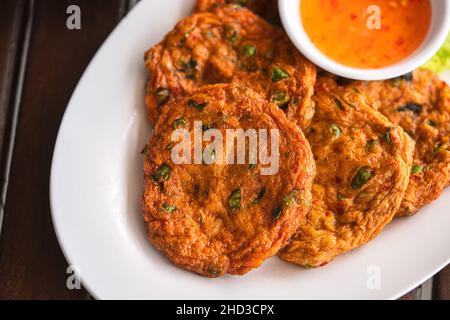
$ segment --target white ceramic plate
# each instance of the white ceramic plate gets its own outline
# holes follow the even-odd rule
[[[143,64],[143,53],[150,46],[160,41],[179,19],[188,14],[193,6],[193,0],[170,0],[160,1],[149,0],[141,2],[121,23],[103,45],[86,71],[71,99],[62,123],[55,149],[51,177],[51,205],[54,223],[58,238],[68,261],[78,269],[84,285],[96,298],[107,299],[119,298],[160,299],[386,299],[399,297],[435,274],[450,261],[450,190],[415,217],[396,221],[387,227],[379,237],[362,248],[339,258],[328,266],[314,270],[305,270],[283,262],[275,257],[266,262],[262,267],[242,277],[226,276],[220,279],[207,279],[174,267],[146,241],[140,210],[140,198],[142,190],[142,157],[139,152],[150,136],[151,131],[146,121],[144,102],[145,72]],[[380,286],[373,286],[373,278],[380,275]]]

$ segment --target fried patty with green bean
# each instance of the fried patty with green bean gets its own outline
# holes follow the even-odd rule
[[[312,98],[316,76],[316,67],[300,54],[290,41],[282,29],[271,25],[247,9],[240,6],[231,5],[208,12],[197,13],[180,21],[161,43],[149,50],[144,57],[148,74],[148,80],[146,101],[149,119],[152,123],[156,122],[163,108],[177,97],[192,93],[203,85],[235,82],[253,89],[262,97],[276,104],[291,120],[302,128],[307,128],[314,114],[314,106]]]
[[[411,179],[405,197],[397,216],[409,216],[417,212],[420,208],[438,198],[446,186],[450,185],[450,87],[436,75],[430,71],[424,70],[417,70],[412,73],[391,80],[366,82],[352,82],[348,85],[358,88],[373,102],[374,106],[392,122],[402,127],[416,142],[416,146],[413,164],[411,168]]]
[[[279,256],[284,260],[309,268],[323,266],[338,256],[361,246],[375,237],[392,219],[398,211],[408,185],[414,149],[414,142],[400,127],[387,120],[382,114],[374,110],[367,102],[365,97],[356,89],[338,86],[333,79],[326,77],[320,79],[316,88],[316,114],[306,134],[316,160],[317,174],[312,188],[313,204],[305,225],[300,226],[298,234],[288,246],[281,250]]]
[[[143,214],[149,240],[177,266],[208,277],[218,277],[227,273],[241,275],[259,266],[268,258],[274,255],[289,242],[305,219],[311,207],[311,188],[315,173],[315,165],[310,147],[301,130],[289,120],[275,104],[269,102],[253,91],[237,84],[221,84],[205,86],[191,95],[169,102],[160,117],[155,129],[155,133],[145,150],[145,189],[142,199]],[[270,135],[267,148],[272,157],[278,157],[279,169],[271,174],[262,174],[269,165],[260,158],[254,163],[247,157],[245,163],[223,162],[226,149],[207,149],[208,143],[203,142],[203,162],[176,164],[172,153],[180,154],[179,147],[183,137],[190,137],[193,141],[195,133],[204,132],[205,136],[212,130],[222,133],[224,146],[233,141],[235,135],[227,136],[227,132],[232,129],[251,130],[273,130],[278,133],[279,148],[271,149],[275,142]],[[188,147],[194,161],[194,142]],[[175,130],[181,130],[184,135],[172,136]],[[248,141],[246,145],[247,155],[250,148]],[[265,150],[260,144],[257,150]]]

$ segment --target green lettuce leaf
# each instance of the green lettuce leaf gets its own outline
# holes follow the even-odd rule
[[[439,73],[440,73],[445,70],[450,69],[450,33],[444,44],[434,57],[423,66],[423,68],[428,69],[434,72]]]

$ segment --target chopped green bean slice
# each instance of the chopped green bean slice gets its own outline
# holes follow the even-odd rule
[[[285,79],[289,78],[289,74],[285,71],[280,68],[276,67],[274,69],[273,67],[271,74],[272,74],[271,77],[272,82],[278,82]]]
[[[233,209],[237,209],[241,208],[241,189],[235,189],[231,194],[228,199],[228,203],[229,207]]]
[[[352,189],[356,190],[361,188],[374,177],[374,174],[372,170],[368,167],[364,167],[360,169],[359,169],[355,176],[352,180],[351,185]]]

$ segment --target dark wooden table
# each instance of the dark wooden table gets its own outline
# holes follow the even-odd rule
[[[100,45],[117,24],[127,13],[136,1],[120,0],[3,0],[0,5],[0,152],[1,177],[0,254],[0,299],[92,299],[85,290],[67,290],[67,263],[57,242],[51,219],[49,203],[49,176],[54,145],[63,114],[73,91],[84,70]],[[437,299],[450,299],[450,268],[448,267],[433,279],[433,290],[425,294],[422,286],[408,295],[404,299],[419,299],[430,297]],[[66,27],[67,9],[72,4],[80,6],[82,21],[81,30],[70,30]]]

